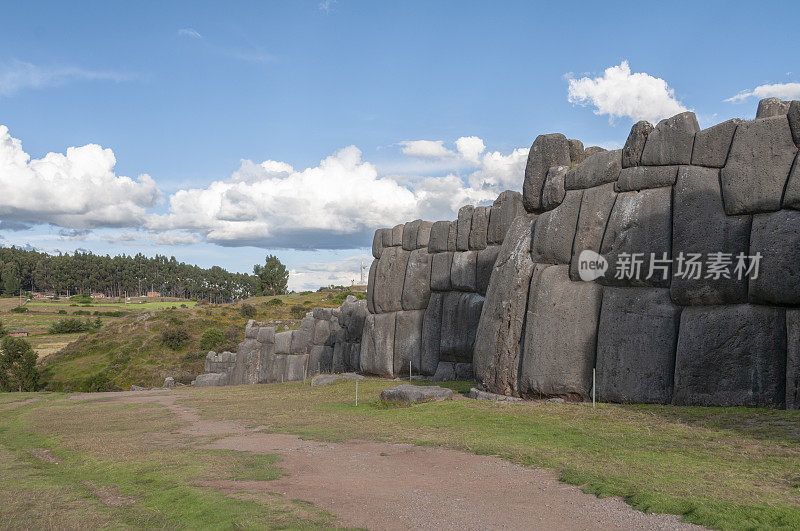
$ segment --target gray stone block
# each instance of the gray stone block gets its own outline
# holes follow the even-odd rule
[[[563,203],[553,210],[540,215],[536,222],[536,226],[533,234],[532,249],[532,258],[535,263],[562,264],[569,264],[571,257],[575,232],[583,194],[583,190],[571,190],[566,193]]]
[[[451,269],[451,285],[454,290],[477,292],[477,251],[454,252]]]
[[[442,308],[444,295],[441,293],[432,293],[430,301],[424,315],[422,326],[422,331],[420,363],[420,374],[430,375],[434,373],[439,362],[442,319]]]
[[[275,334],[275,350],[276,354],[281,354],[285,355],[290,353],[291,345],[292,336],[294,331],[283,331]]]
[[[298,381],[302,380],[306,374],[308,359],[308,355],[289,355],[286,356],[284,381],[288,382],[291,381]]]
[[[368,314],[365,321],[364,333],[362,337],[360,359],[360,371],[365,374],[370,374],[385,377],[394,377],[394,370],[393,359],[396,312],[381,314]]]
[[[448,250],[448,244],[451,225],[451,221],[438,221],[432,224],[428,248],[429,252],[434,253],[443,252]]]
[[[306,317],[303,320],[299,329],[293,331],[291,339],[290,354],[298,355],[307,354],[311,342],[313,331],[314,322],[313,317]]]
[[[473,363],[455,363],[455,378],[458,380],[474,380]]]
[[[456,243],[456,250],[461,251],[465,251],[469,250],[469,236],[471,228],[472,218],[475,207],[472,205],[465,205],[460,208],[458,213]]]
[[[790,104],[787,116],[792,136],[796,146],[800,147],[800,101],[790,101]]]
[[[375,231],[373,239],[372,250],[373,257],[377,259],[380,258],[381,253],[384,246],[384,235],[388,229],[381,228]]]
[[[381,257],[378,261],[374,282],[374,308],[376,313],[383,313],[393,311],[398,311],[402,309],[402,298],[405,275],[408,263],[410,252],[397,247],[384,249]]]
[[[621,164],[623,168],[633,167],[638,166],[641,162],[641,156],[648,136],[654,129],[653,125],[646,121],[639,121],[633,125],[622,150]]]
[[[385,228],[381,229],[383,237],[382,242],[382,248],[389,247],[393,245],[393,228]]]
[[[783,210],[774,213],[753,215],[749,256],[761,255],[757,278],[749,278],[749,298],[751,302],[763,304],[796,305],[800,304],[800,212],[791,210]]]
[[[393,368],[395,376],[407,376],[409,372],[409,363],[411,363],[412,373],[420,374],[422,342],[422,329],[425,310],[414,310],[397,312],[394,342]]]
[[[565,189],[569,190],[589,188],[610,182],[615,182],[617,179],[621,170],[621,156],[622,150],[615,150],[613,151],[604,151],[587,157],[583,163],[569,170],[565,177]]]
[[[616,183],[609,183],[584,190],[580,208],[570,262],[570,279],[575,280],[580,280],[578,268],[580,253],[585,250],[590,250],[600,254],[602,239],[605,232],[609,217],[616,200],[617,194],[614,189]]]
[[[402,246],[404,229],[404,224],[400,224],[393,227],[392,232],[392,246]]]
[[[453,256],[453,252],[443,252],[432,255],[432,260],[430,288],[435,291],[448,291],[452,289],[451,276],[451,271]]]
[[[457,235],[458,221],[450,221],[450,229],[448,237],[448,245],[447,250],[453,252],[457,250]]]
[[[274,361],[272,365],[272,371],[269,378],[268,382],[282,382],[286,381],[287,359],[289,355],[287,354],[276,354]]]
[[[618,192],[633,191],[652,188],[656,188],[673,185],[675,183],[679,166],[640,166],[625,168],[620,172],[618,180],[615,185],[615,190]]]
[[[699,276],[691,273],[686,261],[692,255],[701,254],[700,264],[706,264],[709,253],[729,253],[734,259],[740,253],[748,254],[751,216],[727,216],[724,211],[718,176],[719,169],[688,166],[680,169],[673,193],[672,255],[673,261],[673,275],[670,288],[672,300],[681,305],[706,305],[742,303],[747,301],[747,279],[737,279],[734,274],[729,278],[706,278],[707,272],[704,267]]]
[[[507,190],[500,194],[491,207],[487,238],[487,242],[489,245],[502,243],[511,224],[516,217],[525,213],[525,211],[522,201],[522,195],[518,192]]]
[[[785,399],[786,409],[792,410],[796,410],[800,409],[800,309],[787,309],[786,314],[787,338],[786,392]]]
[[[672,400],[675,354],[680,316],[680,308],[671,303],[669,290],[658,288],[605,288],[603,295],[597,339],[596,377],[597,381],[597,398],[601,401],[628,403],[650,403],[669,404]]]
[[[482,314],[476,335],[473,360],[477,380],[490,392],[509,395],[517,393],[517,375],[520,357],[520,348],[533,264],[530,253],[532,234],[535,215],[523,215],[514,220],[500,249],[488,287]]]
[[[195,388],[196,387],[223,386],[228,385],[228,375],[225,373],[205,373],[197,376],[194,383]]]
[[[668,287],[670,282],[671,268],[668,262],[671,257],[671,188],[666,187],[618,194],[610,216],[601,247],[601,253],[607,261],[609,269],[599,282],[610,285]],[[641,267],[639,271],[624,266],[626,260],[623,253],[632,256],[635,252],[641,260]],[[617,278],[617,272],[631,273]],[[651,262],[653,266],[653,275],[649,279]],[[657,267],[661,265],[666,266],[665,272]],[[661,262],[652,262],[652,257]]]
[[[606,152],[609,151],[599,146],[591,146],[587,148],[586,147],[584,153],[585,157],[584,160],[588,159],[588,158],[597,154]]]
[[[408,260],[402,295],[402,308],[405,310],[418,310],[423,309],[427,306],[431,288],[431,256],[425,247],[411,252]]]
[[[376,313],[374,302],[374,298],[376,282],[376,276],[378,267],[379,259],[374,259],[369,268],[367,289],[366,298],[368,311],[371,313]]]
[[[692,164],[695,165],[720,168],[724,166],[726,162],[736,128],[743,120],[737,119],[732,119],[725,122],[721,123],[700,131],[696,134],[692,154]]]
[[[258,328],[254,320],[250,319],[247,323],[245,329],[245,339],[256,339],[258,331]]]
[[[800,210],[800,152],[797,153],[789,175],[783,196],[782,203],[782,208],[790,208]]]
[[[442,307],[442,322],[440,342],[440,360],[458,362],[472,362],[473,354],[476,332],[479,324],[484,298],[476,293],[469,293],[449,292],[444,295]]]
[[[786,115],[789,109],[789,102],[782,101],[780,98],[770,97],[759,100],[756,115],[756,119],[768,118]]]
[[[416,248],[418,249],[423,248],[427,249],[430,240],[430,236],[432,228],[433,223],[429,221],[421,221],[419,227],[416,240]]]
[[[380,393],[380,399],[387,402],[410,403],[415,403],[448,400],[452,398],[453,391],[449,389],[436,386],[418,386],[407,384],[403,384],[398,386],[386,389]]]
[[[675,405],[771,407],[781,407],[785,402],[785,376],[787,344],[784,309],[744,304],[740,305],[701,307],[687,307],[682,311],[676,358],[674,400]]]
[[[685,112],[660,121],[648,136],[642,153],[641,164],[649,166],[668,165],[686,165],[691,163],[691,159],[694,139],[695,134],[700,130],[695,114],[691,112]]]
[[[323,345],[329,342],[331,331],[331,326],[330,321],[326,320],[316,320],[314,327],[314,332],[313,334],[312,343],[316,345]]]
[[[564,396],[572,398],[586,399],[590,395],[602,287],[595,283],[570,281],[566,264],[542,268],[532,279],[529,296],[527,319],[525,327],[524,350],[519,379],[519,392],[524,396]]]
[[[468,245],[470,250],[480,250],[485,248],[487,244],[487,235],[490,211],[490,207],[483,207],[479,206],[474,209],[472,218]]]
[[[403,230],[402,246],[405,251],[414,251],[417,247],[417,237],[422,220],[419,219],[406,223]]]
[[[551,210],[560,205],[564,198],[565,194],[565,190],[564,185],[566,173],[570,169],[569,166],[553,166],[548,171],[545,180],[542,193],[542,210]]]
[[[557,133],[543,135],[539,135],[533,143],[529,151],[523,186],[523,202],[525,209],[529,212],[539,212],[542,208],[541,195],[544,182],[547,172],[551,166],[570,166],[570,155],[569,142],[564,135]]]
[[[786,116],[767,118],[739,124],[735,131],[732,146],[726,164],[721,171],[721,181],[726,214],[733,215],[768,212],[780,209],[782,196],[797,149],[793,141]]]
[[[570,161],[571,165],[576,165],[581,163],[585,158],[585,152],[583,144],[580,140],[574,139],[568,139],[569,151],[570,157]]]
[[[312,345],[308,351],[308,362],[307,375],[313,375],[327,372],[323,362],[325,346],[323,345]]]
[[[481,295],[485,295],[489,284],[494,265],[500,250],[500,246],[492,245],[478,252],[477,258],[476,273],[477,290]]]
[[[432,379],[434,382],[451,381],[456,380],[455,369],[455,363],[451,362],[439,362],[434,375]]]
[[[257,339],[260,343],[265,344],[275,344],[275,335],[277,328],[273,326],[265,326],[263,327],[259,327],[257,335]]]

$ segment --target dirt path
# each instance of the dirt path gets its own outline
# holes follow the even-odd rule
[[[678,516],[646,514],[633,509],[618,498],[601,499],[559,482],[553,473],[513,464],[495,457],[477,455],[441,448],[363,441],[328,443],[303,440],[293,435],[263,433],[235,422],[202,419],[197,410],[177,404],[175,395],[140,393],[110,393],[120,402],[153,402],[162,404],[188,424],[179,433],[188,435],[221,437],[203,448],[237,450],[282,456],[281,466],[289,475],[272,481],[218,481],[204,484],[224,491],[239,492],[246,490],[277,492],[289,498],[309,501],[335,515],[339,525],[381,529],[434,528],[446,529],[545,528],[572,529],[688,529],[697,527],[680,522]],[[75,397],[97,398],[98,394]]]

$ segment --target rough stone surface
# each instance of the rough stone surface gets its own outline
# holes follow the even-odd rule
[[[791,102],[788,111],[787,116],[792,136],[797,147],[800,147],[800,101],[795,100]]]
[[[388,402],[413,403],[448,400],[452,397],[453,391],[449,389],[436,386],[418,386],[407,384],[402,384],[382,391],[380,395],[380,399]]]
[[[793,141],[786,116],[741,123],[737,126],[732,145],[726,164],[721,171],[721,181],[726,214],[732,215],[767,212],[780,210],[782,196],[797,149]]]
[[[575,280],[580,280],[578,269],[580,253],[585,250],[589,250],[599,253],[609,217],[616,200],[617,195],[614,182],[602,185],[584,190],[578,218],[570,263],[570,279]]]
[[[569,166],[553,166],[548,171],[545,180],[542,193],[542,210],[551,210],[558,206],[563,201],[565,194],[565,190],[564,185],[566,173],[570,169]]]
[[[627,403],[670,403],[672,398],[675,353],[680,315],[680,309],[671,303],[669,290],[660,288],[605,288],[603,296],[597,339],[596,375],[598,400]]]
[[[299,381],[303,379],[306,374],[306,372],[308,361],[308,355],[288,355],[286,357],[284,377],[282,381]]]
[[[468,241],[470,250],[480,250],[485,248],[487,244],[487,235],[490,212],[490,207],[476,207],[473,213],[470,231],[469,242]]]
[[[477,259],[476,276],[477,290],[482,296],[486,294],[495,263],[500,250],[500,246],[492,245],[478,252]]]
[[[570,190],[589,188],[610,182],[615,182],[617,179],[621,170],[621,156],[622,150],[615,150],[613,151],[603,151],[587,157],[583,163],[569,170],[565,177],[565,189]]]
[[[533,234],[532,249],[532,258],[535,263],[562,264],[569,264],[571,258],[576,226],[583,194],[583,190],[570,190],[566,194],[563,202],[558,207],[539,216],[536,222],[536,228]]]
[[[490,246],[494,244],[498,245],[502,243],[511,224],[516,217],[524,214],[525,210],[522,201],[522,194],[516,191],[506,190],[500,194],[491,207],[487,238],[487,242]]]
[[[420,374],[431,375],[436,371],[440,356],[440,348],[442,321],[443,293],[433,293],[423,318],[421,343],[420,350]]]
[[[668,186],[675,184],[679,166],[637,166],[623,169],[620,173],[614,189],[619,192],[631,191]]]
[[[419,310],[427,307],[431,286],[431,257],[426,248],[421,248],[411,252],[408,260],[403,289],[402,294],[402,308],[405,310]]]
[[[465,251],[469,250],[469,235],[471,230],[472,218],[475,208],[473,205],[466,205],[459,208],[457,223],[456,246],[456,250],[461,251]]]
[[[432,224],[428,248],[429,252],[434,253],[443,252],[448,250],[449,235],[451,227],[451,221],[438,221]]]
[[[256,337],[258,341],[263,344],[265,343],[274,344],[275,342],[275,336],[277,328],[273,326],[261,326],[258,330]]]
[[[671,188],[666,187],[618,194],[615,204],[611,213],[601,247],[601,253],[608,262],[608,272],[600,279],[601,283],[628,286],[640,286],[669,287],[671,269],[668,262],[655,263],[654,266],[666,265],[666,272],[654,267],[654,274],[648,279],[652,255],[658,260],[669,260],[671,256]],[[623,254],[641,253],[641,270],[632,272],[622,267],[625,262]],[[615,278],[618,271],[627,273],[621,278]]]
[[[782,210],[774,213],[753,215],[749,256],[761,255],[757,278],[751,278],[749,284],[749,301],[761,304],[796,305],[800,304],[800,212],[792,210]]]
[[[389,247],[393,245],[393,228],[383,228],[382,231],[383,238],[382,239],[382,248]]]
[[[228,385],[228,375],[225,373],[205,373],[197,376],[194,382],[194,387],[222,386]]]
[[[404,224],[400,224],[393,227],[392,232],[392,246],[402,246],[404,228]]]
[[[517,377],[520,355],[520,347],[533,265],[530,253],[532,231],[535,220],[535,215],[524,215],[516,218],[508,232],[498,255],[488,288],[482,314],[476,335],[473,360],[477,380],[489,391],[508,395],[517,393]]]
[[[635,167],[641,163],[641,156],[648,136],[654,129],[653,125],[646,121],[639,121],[633,125],[622,150],[622,157],[621,162],[622,168]]]
[[[447,250],[453,252],[457,250],[458,221],[450,221],[450,229],[448,237],[448,246]]]
[[[750,235],[751,216],[727,216],[724,211],[718,176],[719,169],[688,166],[680,169],[673,193],[673,232],[672,243],[673,275],[670,288],[672,299],[680,305],[705,305],[742,303],[747,301],[747,279],[738,279],[733,273],[730,278],[706,278],[708,272],[704,270],[698,275],[693,273],[686,259],[698,253],[702,256],[699,263],[705,263],[708,253],[728,253],[735,258],[740,253],[748,254]]]
[[[796,410],[800,409],[800,309],[787,309],[786,314],[787,338],[786,392],[785,399],[786,408],[790,410]]]
[[[444,295],[442,307],[442,322],[440,342],[440,360],[458,362],[472,362],[476,334],[484,301],[484,297],[476,293],[449,292]]]
[[[409,361],[413,373],[420,374],[421,351],[422,341],[422,329],[425,310],[397,312],[394,342],[394,353],[393,360],[394,374],[401,376],[409,374]]]
[[[292,336],[295,331],[283,331],[285,332],[275,333],[275,350],[276,354],[289,354],[291,347]]]
[[[451,279],[452,289],[463,291],[477,291],[477,251],[453,252],[451,271]]]
[[[566,264],[541,268],[532,278],[529,296],[527,320],[525,327],[524,349],[519,380],[519,393],[524,396],[564,396],[584,399],[590,396],[592,369],[594,365],[597,327],[602,293],[602,287],[595,283],[570,281]]]
[[[467,396],[472,399],[484,401],[488,401],[502,403],[513,403],[522,402],[521,398],[492,393],[480,390],[476,388],[471,388]]]
[[[674,401],[676,405],[771,407],[782,407],[785,402],[786,334],[784,309],[744,304],[740,305],[686,308],[682,311],[676,358]]]
[[[348,380],[363,380],[364,376],[353,373],[342,373],[340,374],[320,374],[312,378],[311,385],[312,387],[328,385],[339,381]]]
[[[449,291],[451,288],[451,271],[453,256],[454,252],[443,252],[432,255],[431,277],[430,284],[431,289],[435,291]]]
[[[452,381],[456,379],[455,372],[455,363],[451,362],[439,362],[432,380],[436,382],[448,381]]]
[[[530,148],[526,166],[523,187],[523,202],[525,209],[529,212],[536,212],[541,211],[542,207],[541,195],[544,182],[547,172],[551,166],[570,166],[570,153],[569,142],[563,134],[554,133],[545,135],[539,135],[535,140]]]
[[[403,231],[402,248],[407,251],[414,251],[417,247],[417,238],[420,224],[422,220],[418,219],[405,224]]]
[[[330,337],[331,331],[331,325],[329,320],[320,320],[315,321],[312,343],[319,345],[323,345],[328,342]]]
[[[732,119],[725,122],[721,123],[700,131],[696,134],[694,144],[692,155],[692,164],[696,165],[720,168],[724,166],[726,162],[736,128],[743,120],[738,119]]]
[[[795,157],[795,159],[787,183],[782,202],[783,208],[790,208],[800,210],[800,151]]]
[[[585,158],[585,152],[583,144],[580,140],[574,139],[568,139],[569,150],[570,160],[571,165],[576,165],[581,163]]]
[[[360,371],[367,374],[372,374],[385,377],[394,377],[393,355],[396,312],[381,314],[369,314],[366,318],[361,344]]]
[[[402,309],[402,296],[405,277],[410,252],[397,247],[384,249],[382,256],[378,261],[374,282],[374,308],[376,313],[383,313],[393,311],[398,311]]]
[[[162,386],[162,387],[167,388],[174,388],[175,386],[175,381],[173,377],[166,377]]]
[[[769,118],[779,116],[786,115],[789,109],[789,102],[782,101],[781,98],[771,97],[762,99],[759,101],[756,114],[756,119]]]
[[[471,380],[474,378],[473,365],[472,363],[457,363],[454,365],[455,371],[455,378],[458,380]]]
[[[585,160],[592,156],[597,154],[606,152],[607,150],[599,146],[591,146],[587,148],[586,147],[584,153],[585,157],[584,160]]]
[[[376,284],[375,280],[377,272],[379,260],[375,259],[371,264],[369,269],[368,278],[368,283],[366,297],[368,311],[371,313],[377,313],[375,309],[374,300],[374,296]]]
[[[379,259],[384,245],[384,235],[388,229],[382,229],[377,229],[374,235],[372,247],[372,253],[375,259]]]
[[[421,221],[419,225],[416,241],[416,249],[427,248],[429,244],[432,227],[433,223],[429,221]]]
[[[642,153],[641,164],[649,166],[690,164],[695,133],[700,130],[695,114],[691,112],[685,112],[660,121],[648,136]]]

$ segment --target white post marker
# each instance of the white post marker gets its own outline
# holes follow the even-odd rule
[[[596,397],[596,370],[597,369],[593,368],[593,377],[592,398],[592,403],[593,407],[595,407]]]
[[[357,377],[355,381],[356,385],[355,401],[355,405],[357,408],[358,404],[358,379]]]

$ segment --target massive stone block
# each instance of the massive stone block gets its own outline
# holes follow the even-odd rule
[[[692,164],[696,165],[720,168],[724,166],[726,162],[736,128],[743,120],[738,119],[732,119],[700,131],[695,136],[694,145],[692,155]]]
[[[394,365],[393,361],[396,312],[375,315],[368,314],[365,321],[364,331],[361,344],[360,367],[361,372],[386,377],[394,377]]]
[[[535,274],[531,282],[524,342],[524,350],[519,379],[519,393],[524,396],[564,396],[585,399],[591,393],[592,371],[594,366],[597,328],[602,292],[602,287],[595,283],[569,281],[567,265],[545,267]]]
[[[570,158],[569,142],[565,136],[558,133],[539,135],[534,141],[529,151],[523,186],[523,202],[525,209],[529,212],[539,212],[542,208],[541,195],[545,177],[550,167],[555,166],[570,166]]]
[[[491,207],[487,238],[487,242],[489,245],[502,243],[509,228],[516,217],[525,213],[525,211],[522,201],[522,195],[517,191],[506,190],[500,194]]]
[[[269,382],[269,377],[272,371],[272,366],[275,356],[275,342],[274,340],[276,327],[263,327],[261,331],[267,331],[267,335],[271,335],[271,341],[262,341],[262,333],[260,330],[258,340],[260,344],[260,348],[259,357],[260,357],[259,366],[258,383],[265,383]]]
[[[670,403],[672,398],[674,373],[675,353],[680,315],[680,308],[671,303],[669,290],[660,288],[606,288],[603,293],[597,341],[596,375],[598,400],[627,403]]]
[[[457,222],[456,245],[456,250],[461,251],[469,250],[469,236],[471,228],[472,218],[475,207],[472,205],[465,205],[459,209]]]
[[[382,228],[375,231],[372,247],[372,253],[375,259],[380,258],[381,253],[384,246],[385,234],[389,229]]]
[[[326,347],[323,345],[312,345],[308,351],[308,363],[307,374],[314,375],[326,372],[326,368],[324,365],[324,351]]]
[[[638,192],[625,192],[618,195],[609,219],[601,247],[601,253],[608,262],[609,269],[604,276],[600,278],[600,282],[611,285],[669,287],[671,268],[669,262],[671,255],[671,187],[642,190]],[[634,264],[634,252],[641,261],[641,268],[637,271],[635,267],[625,267],[626,259],[630,258],[629,264]],[[649,275],[653,264],[653,275]]]
[[[420,349],[420,364],[419,369],[421,374],[428,375],[434,374],[439,362],[442,319],[442,308],[444,295],[441,293],[432,293],[428,306],[424,314],[422,326],[422,335]]]
[[[342,304],[338,318],[340,326],[345,330],[347,341],[360,341],[363,330],[364,322],[368,311],[366,301],[357,299],[352,295],[347,297],[344,303]]]
[[[398,311],[402,309],[402,298],[404,281],[410,252],[397,247],[384,249],[382,256],[378,261],[374,283],[374,307],[376,313],[383,313],[393,311]]]
[[[404,224],[400,224],[393,227],[392,232],[392,246],[402,246],[404,229]]]
[[[484,297],[476,293],[449,292],[444,295],[442,306],[442,324],[440,340],[440,360],[471,363],[473,359],[473,353],[476,333],[480,320]]]
[[[492,245],[478,252],[477,258],[476,275],[477,290],[481,295],[485,295],[489,284],[494,265],[500,250],[500,246]]]
[[[394,374],[400,376],[409,374],[409,362],[414,374],[420,374],[420,370],[422,358],[422,329],[425,310],[397,311],[394,344],[394,355],[393,360]]]
[[[276,354],[275,358],[272,365],[272,371],[269,378],[269,382],[283,382],[286,380],[287,360],[289,354]]]
[[[567,166],[554,166],[548,170],[543,187],[542,196],[542,210],[551,210],[558,206],[563,201],[565,194],[565,190],[564,185],[566,173],[570,168]]]
[[[589,250],[599,253],[609,217],[616,200],[617,194],[614,189],[615,183],[609,183],[584,190],[579,213],[570,263],[570,279],[575,280],[580,280],[578,266],[578,260],[582,251]]]
[[[286,355],[284,377],[283,381],[298,381],[303,379],[306,373],[308,361],[308,355]]]
[[[685,112],[660,121],[648,136],[642,153],[641,164],[649,166],[666,165],[681,165],[690,164],[695,133],[700,130],[695,114],[691,112]]]
[[[800,151],[795,157],[784,193],[782,204],[783,208],[790,208],[800,210]]]
[[[605,149],[599,146],[591,146],[586,148],[585,147],[584,156],[585,156],[584,160],[585,160],[596,154],[607,152],[608,150]]]
[[[452,289],[456,290],[473,292],[477,290],[477,251],[454,252],[451,269],[451,281]]]
[[[402,308],[405,310],[419,310],[427,307],[431,286],[431,256],[425,247],[411,252],[408,260],[402,296]]]
[[[562,264],[569,264],[571,256],[576,227],[583,194],[583,190],[571,190],[566,193],[563,203],[558,207],[539,216],[533,236],[532,249],[532,258],[535,263]]]
[[[754,215],[750,240],[750,256],[761,254],[757,278],[750,278],[749,289],[749,301],[764,304],[796,305],[800,304],[800,212],[791,210],[782,210],[774,213]]]
[[[480,250],[485,248],[487,244],[487,235],[490,211],[490,207],[475,207],[472,218],[468,245],[470,250]]]
[[[378,266],[379,260],[375,259],[371,264],[369,269],[368,278],[368,283],[366,297],[368,311],[371,313],[377,313],[375,309],[374,301],[374,297],[376,282],[376,277]]]
[[[430,240],[430,236],[432,228],[433,223],[429,221],[421,221],[419,225],[416,241],[416,249],[424,248],[427,249]]]
[[[571,165],[576,165],[581,163],[585,158],[585,152],[583,143],[579,140],[575,139],[568,139],[569,151],[570,157],[570,161]]]
[[[781,98],[771,97],[762,99],[759,101],[756,114],[756,119],[775,117],[785,115],[787,114],[789,107],[789,102],[782,101]]]
[[[786,391],[785,400],[785,405],[787,409],[792,410],[800,409],[800,309],[788,309],[786,313],[787,339]]]
[[[747,280],[737,278],[731,265],[731,277],[708,278],[706,268],[695,274],[689,264],[693,255],[701,254],[699,263],[705,266],[709,253],[729,253],[735,263],[735,257],[740,253],[748,254],[751,216],[727,216],[724,211],[718,176],[719,169],[689,166],[681,167],[673,193],[673,234],[672,243],[673,275],[670,288],[672,299],[680,305],[708,305],[741,303],[747,301]]]
[[[421,225],[422,220],[419,219],[412,221],[405,224],[403,229],[402,248],[407,251],[414,251],[417,247],[417,239],[420,223]]]
[[[438,221],[432,224],[428,248],[429,252],[434,253],[443,252],[448,250],[448,244],[451,227],[451,221]]]
[[[613,151],[603,151],[587,157],[583,163],[569,170],[565,177],[565,190],[583,189],[592,187],[607,183],[616,181],[621,170],[621,156],[622,150],[615,150]]]
[[[292,336],[294,331],[283,331],[285,332],[275,333],[275,350],[276,354],[280,354],[284,355],[289,353],[291,349],[291,344]]]
[[[684,308],[682,312],[676,357],[674,403],[678,405],[771,407],[782,407],[785,401],[786,338],[785,311],[779,308],[744,304],[740,305]]]
[[[293,331],[291,341],[290,354],[300,355],[308,353],[308,348],[311,343],[315,322],[312,315],[306,315],[301,322],[300,328]]]
[[[647,138],[654,128],[653,125],[646,121],[639,121],[633,125],[622,150],[622,156],[621,163],[623,168],[638,166],[641,162],[641,157]]]
[[[382,231],[383,238],[382,239],[382,248],[389,247],[393,245],[393,228],[383,228]]]
[[[797,147],[800,147],[800,101],[791,101],[787,115],[793,139]]]
[[[722,189],[726,213],[730,215],[770,212],[780,209],[782,196],[797,149],[793,141],[786,116],[739,123],[736,129],[731,149],[726,163],[721,172]]]
[[[430,287],[435,291],[450,291],[452,286],[451,279],[451,271],[453,256],[454,252],[443,252],[432,255],[432,261]]]
[[[618,192],[631,191],[669,186],[675,183],[679,166],[637,166],[623,169],[620,173],[614,189]]]
[[[535,219],[534,215],[524,215],[515,219],[506,236],[495,263],[495,268],[490,280],[483,309],[476,336],[473,361],[478,382],[494,393],[517,394],[517,377],[520,355],[520,348],[528,296],[528,290],[534,265],[530,254],[531,236]]]

